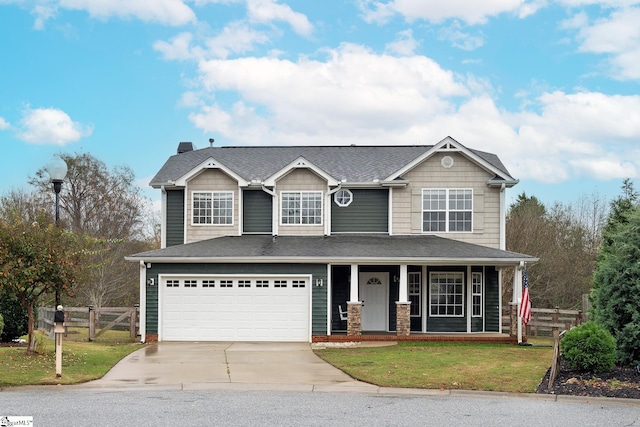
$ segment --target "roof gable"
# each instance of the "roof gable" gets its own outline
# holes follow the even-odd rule
[[[494,175],[488,182],[489,185],[500,185],[503,183],[510,187],[519,182],[509,174],[496,156],[492,154],[469,149],[449,136],[448,136],[421,155],[385,179],[387,181],[395,180],[400,178],[409,171],[421,164],[426,160],[438,153],[456,152],[463,155],[481,167]],[[492,162],[486,159],[493,156]]]
[[[320,168],[301,156],[286,166],[275,173],[264,181],[264,185],[268,187],[275,186],[276,181],[286,175],[293,170],[302,169],[310,170],[328,182],[328,186],[336,186],[340,182]]]

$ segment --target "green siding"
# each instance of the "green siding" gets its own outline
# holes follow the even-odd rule
[[[488,332],[499,332],[500,316],[499,307],[500,303],[499,282],[499,270],[494,267],[485,267],[485,331]]]
[[[163,274],[287,274],[312,274],[311,286],[312,295],[311,306],[312,312],[311,325],[312,335],[327,335],[327,266],[323,264],[166,264],[154,263],[151,268],[147,270],[147,278],[153,278],[156,286],[147,286],[146,334],[153,334],[158,333],[158,275]],[[323,286],[316,286],[316,279],[322,279]]]
[[[171,190],[166,192],[166,247],[184,244],[184,226],[185,222],[184,213],[184,190]]]
[[[272,209],[273,199],[271,195],[263,191],[257,190],[248,190],[243,192],[243,233],[265,233],[267,234],[272,232]]]
[[[346,232],[388,232],[388,190],[372,190],[352,189],[353,197],[352,203],[346,207],[340,207],[332,199],[331,220],[331,225],[332,231],[337,233]]]

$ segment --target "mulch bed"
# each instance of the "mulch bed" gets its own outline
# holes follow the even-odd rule
[[[598,397],[608,397],[640,399],[640,374],[634,368],[629,368],[615,367],[611,372],[601,373],[594,373],[571,370],[565,361],[561,361],[559,371],[557,374],[552,388],[548,387],[550,372],[550,368],[547,372],[536,392],[546,394]]]

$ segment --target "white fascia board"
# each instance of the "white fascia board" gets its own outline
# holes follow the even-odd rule
[[[216,160],[212,157],[210,157],[199,164],[184,175],[175,180],[174,185],[178,187],[185,187],[187,182],[193,177],[198,174],[202,171],[208,169],[218,169],[231,177],[237,181],[239,186],[244,187],[249,185],[249,182]]]
[[[310,170],[327,181],[329,186],[338,186],[341,182],[328,174],[323,170],[301,156],[269,177],[264,182],[264,186],[271,187],[275,186],[276,181],[293,170],[298,169],[306,169]]]
[[[500,170],[477,155],[460,143],[448,136],[423,154],[415,159],[411,162],[385,179],[384,181],[392,181],[402,176],[423,162],[437,153],[448,152],[458,152],[466,156],[484,169],[498,176],[509,176],[504,181],[507,185],[513,186],[519,182],[505,172]],[[500,185],[503,181],[500,181]]]
[[[145,257],[143,261],[151,263],[173,263],[177,264],[184,263],[225,263],[232,264],[255,263],[265,263],[269,264],[280,263],[299,264],[303,263],[342,264],[346,265],[351,264],[368,264],[372,265],[387,264],[445,265],[450,266],[468,265],[479,266],[483,265],[506,266],[518,266],[521,262],[532,263],[538,262],[539,258],[468,258],[406,257],[390,258],[364,257],[360,258],[346,257],[238,257],[234,258],[218,257]],[[143,258],[133,257],[125,257],[126,261],[138,262]]]

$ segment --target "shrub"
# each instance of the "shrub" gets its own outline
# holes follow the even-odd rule
[[[4,320],[4,330],[0,332],[0,341],[5,342],[9,342],[16,338],[26,334],[28,331],[28,316],[26,311],[14,296],[5,293],[0,295],[0,315],[2,315]]]
[[[581,371],[598,372],[608,372],[614,367],[616,359],[616,342],[612,335],[605,329],[592,321],[590,321],[568,331],[561,342],[562,355],[572,369],[576,369]]]

